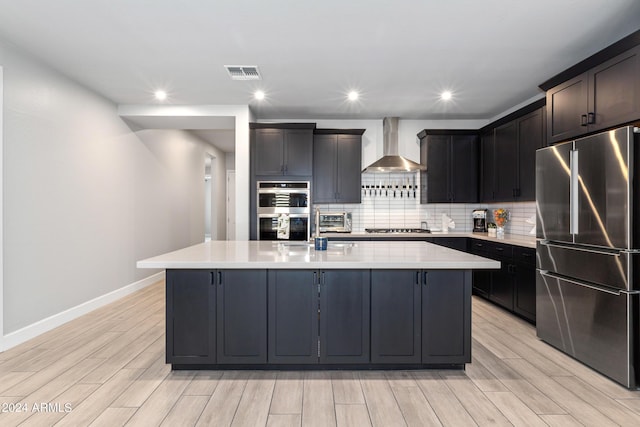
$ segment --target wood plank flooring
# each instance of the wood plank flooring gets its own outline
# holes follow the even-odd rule
[[[289,372],[261,371],[173,371],[164,362],[164,284],[160,282],[12,349],[0,354],[0,426],[267,426],[471,426],[475,425],[522,426],[640,426],[640,392],[627,390],[538,340],[531,325],[480,299],[473,299],[473,361],[466,370]]]

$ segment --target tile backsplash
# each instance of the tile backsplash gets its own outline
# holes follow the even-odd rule
[[[487,204],[480,203],[466,204],[453,203],[439,204],[420,204],[420,192],[418,176],[413,174],[362,174],[363,191],[361,204],[317,204],[321,212],[332,211],[348,211],[353,213],[353,232],[362,232],[366,228],[420,228],[421,222],[426,221],[430,228],[440,228],[442,214],[446,213],[455,223],[455,228],[449,231],[471,232],[473,227],[471,214],[474,209],[488,209],[488,222],[493,222],[493,209],[503,208],[509,211],[510,218],[505,227],[506,233],[521,235],[536,235],[530,233],[535,224],[527,221],[535,221],[535,202],[518,202]],[[414,185],[417,185],[414,198]]]

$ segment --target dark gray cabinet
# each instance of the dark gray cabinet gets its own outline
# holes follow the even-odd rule
[[[514,254],[512,266],[512,272],[515,285],[514,306],[514,311],[530,321],[535,322],[536,318],[536,293],[535,266],[536,250],[531,248],[514,247]]]
[[[465,237],[434,237],[427,241],[437,245],[442,246],[461,251],[468,251],[468,239]]]
[[[220,270],[215,272],[217,292],[217,364],[263,364],[267,362],[267,270]]]
[[[211,364],[216,362],[216,290],[214,280],[214,272],[207,270],[167,270],[166,275],[166,362],[174,364]]]
[[[259,176],[312,176],[313,136],[313,124],[287,124],[269,125],[252,123],[252,155],[254,175]]]
[[[371,286],[371,362],[383,364],[405,363],[426,364],[463,364],[471,361],[471,271],[432,270],[428,271],[414,270],[373,270]]]
[[[269,270],[269,363],[290,364],[312,364],[369,363],[369,309],[370,305],[369,288],[370,274],[369,270]]]
[[[424,130],[417,135],[420,139],[421,164],[426,165],[426,170],[421,172],[421,203],[472,203],[478,201],[478,136],[477,131],[446,131]]]
[[[547,103],[548,139],[550,143],[559,142],[582,135],[628,123],[640,119],[640,47],[635,47],[600,64],[583,73],[547,90]]]
[[[471,271],[437,270],[432,270],[427,272],[423,270],[422,305],[422,364],[462,364],[471,362]]]
[[[535,151],[546,144],[545,138],[544,107],[541,107],[522,116],[507,122],[494,128],[483,132],[481,142],[481,200],[488,203],[503,201],[535,201]]]
[[[326,270],[320,272],[320,332],[319,336],[320,352],[320,363],[326,364],[353,363],[365,364],[369,362],[370,339],[370,270]]]
[[[363,129],[351,130],[323,130],[317,129],[314,136],[313,157],[313,185],[312,198],[315,203],[361,203],[361,173],[362,137]]]
[[[495,129],[491,128],[482,132],[480,138],[480,172],[479,170],[480,192],[479,196],[481,202],[489,202],[495,200],[495,171],[496,167],[495,148]]]
[[[535,249],[476,239],[472,239],[470,246],[471,253],[500,261],[502,267],[498,270],[479,270],[473,271],[472,279],[473,283],[473,292],[534,323],[536,319],[535,259],[536,255]]]
[[[419,364],[421,360],[421,298],[420,271],[410,270],[372,270],[371,275],[371,362],[380,364],[409,363]]]
[[[317,272],[310,270],[269,270],[268,276],[269,280],[268,323],[269,336],[268,351],[268,359],[269,363],[297,364],[302,363],[318,363],[318,285]]]

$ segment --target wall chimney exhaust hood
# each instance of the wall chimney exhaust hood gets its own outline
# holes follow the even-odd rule
[[[418,163],[412,161],[398,154],[398,117],[385,117],[383,120],[383,157],[379,159],[361,171],[366,173],[385,172],[413,172],[426,169],[426,167]]]

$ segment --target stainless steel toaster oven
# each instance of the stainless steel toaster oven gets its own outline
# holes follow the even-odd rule
[[[322,213],[320,211],[318,224],[320,233],[332,232],[343,233],[350,233],[352,230],[352,212],[328,212]]]

